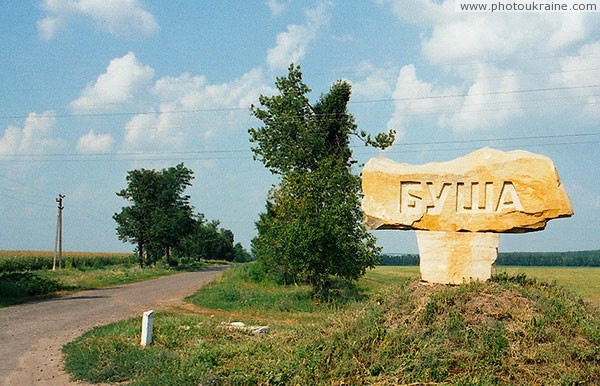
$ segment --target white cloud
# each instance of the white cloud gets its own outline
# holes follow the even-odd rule
[[[95,134],[94,130],[90,130],[90,131],[79,139],[76,148],[78,152],[83,153],[104,153],[110,151],[114,142],[113,138],[110,133],[104,134]]]
[[[152,90],[153,94],[157,95],[163,100],[175,100],[179,98],[183,95],[187,95],[192,94],[203,88],[207,84],[206,77],[201,75],[197,76],[193,76],[188,73],[185,73],[177,77],[169,76],[157,80]]]
[[[273,90],[266,85],[263,72],[258,69],[253,69],[240,77],[229,82],[220,84],[209,84],[204,76],[193,76],[185,73],[178,77],[165,77],[158,80],[152,90],[159,103],[158,112],[151,114],[141,114],[133,117],[125,127],[125,149],[162,149],[171,147],[186,148],[192,143],[197,147],[198,140],[202,141],[241,127],[245,127],[252,121],[248,108],[252,103],[256,104],[260,94],[272,94]],[[199,111],[195,115],[192,111]]]
[[[454,0],[437,1],[433,0],[415,0],[409,8],[404,1],[387,0],[382,2],[390,5],[395,14],[403,21],[423,26],[427,30],[422,39],[422,52],[433,63],[437,64],[485,58],[487,60],[502,60],[516,54],[546,52],[552,52],[567,48],[572,45],[584,41],[598,23],[597,17],[589,13],[489,13],[461,13],[454,10]]]
[[[368,100],[388,98],[391,96],[396,70],[389,68],[380,68],[375,66],[368,62],[361,62],[356,70],[356,76],[363,79],[359,81],[352,81],[352,90],[353,96],[361,97]]]
[[[315,39],[320,29],[328,23],[329,19],[328,10],[330,6],[330,2],[322,2],[314,9],[305,11],[306,23],[302,25],[293,24],[288,26],[287,31],[279,34],[276,39],[276,46],[268,50],[267,57],[267,64],[271,70],[279,70],[286,69],[292,63],[297,63],[305,56],[307,47],[310,42]]]
[[[9,126],[6,130],[2,138],[0,138],[0,155],[17,154],[22,135],[22,130],[19,128],[13,126]]]
[[[415,66],[413,64],[402,67],[397,78],[392,97],[394,105],[394,112],[387,125],[388,129],[396,130],[397,134],[397,139],[401,139],[406,128],[410,120],[415,118],[432,117],[436,114],[441,114],[446,106],[440,104],[438,97],[444,95],[453,95],[460,93],[460,89],[453,87],[435,87],[435,85],[422,80],[417,77]]]
[[[289,6],[290,0],[289,0],[285,2],[278,0],[268,0],[267,3],[270,10],[273,16],[280,16],[286,9]]]
[[[592,116],[596,116],[600,115],[600,109],[598,106],[600,103],[600,99],[594,89],[582,89],[576,87],[598,84],[598,80],[600,73],[600,69],[598,66],[598,59],[600,56],[600,40],[583,46],[579,50],[577,55],[569,56],[560,60],[560,72],[556,74],[552,77],[553,84],[560,87],[573,87],[568,91],[571,96],[582,103],[585,112]]]
[[[512,92],[520,88],[519,75],[513,71],[509,70],[502,71],[490,66],[479,65],[478,76],[470,86],[466,95],[462,100],[462,105],[453,112],[444,116],[441,121],[449,126],[456,132],[464,132],[476,130],[489,130],[504,125],[510,120],[523,114],[521,105],[520,94]]]
[[[101,110],[110,109],[119,106],[114,106],[133,102],[135,98],[135,93],[150,82],[154,75],[154,70],[148,66],[142,66],[137,60],[134,53],[131,52],[120,58],[113,59],[108,66],[106,72],[98,77],[95,83],[86,87],[82,92],[79,98],[71,103],[71,107],[76,110]]]
[[[422,51],[432,63],[449,63],[484,58],[488,60],[503,60],[513,55],[517,55],[553,52],[567,48],[572,44],[582,41],[585,37],[587,16],[580,14],[572,14],[568,15],[516,13],[517,14],[460,14],[464,16],[435,24],[430,37],[424,39],[422,46]]]
[[[0,141],[0,154],[4,155],[17,154],[42,154],[62,148],[65,144],[64,140],[53,136],[53,130],[56,120],[54,111],[47,111],[41,114],[31,112],[25,120],[23,129],[9,125]]]
[[[443,69],[445,79],[454,79],[457,98],[442,98],[426,101],[420,101],[422,113],[437,116],[437,124],[442,127],[449,127],[456,132],[501,128],[517,117],[523,116],[525,109],[534,107],[531,102],[560,96],[549,92],[534,94],[524,93],[520,90],[549,88],[554,84],[572,84],[574,78],[585,84],[578,71],[566,76],[558,76],[552,81],[548,74],[556,72],[559,61],[563,72],[567,69],[596,66],[592,63],[599,56],[600,52],[595,52],[596,58],[582,59],[580,55],[564,60],[551,60],[562,56],[590,38],[600,26],[599,19],[590,13],[461,13],[454,10],[454,0],[414,0],[409,8],[404,1],[380,0],[382,4],[388,5],[401,20],[418,26],[422,29],[421,40],[421,52],[428,62]],[[406,124],[409,115],[417,113],[415,104],[394,102],[396,110],[390,124],[402,126]],[[421,93],[435,95],[437,91],[436,85],[414,79],[405,71],[405,79],[400,78],[393,97],[398,98],[404,94],[398,92],[398,87],[408,81],[415,82],[413,87]],[[595,47],[586,47],[588,51],[595,51]]]
[[[412,0],[409,7],[406,2],[401,0],[377,0],[381,4],[389,4],[395,14],[403,21],[408,23],[421,25],[426,24],[430,24],[449,16],[451,17],[454,12],[454,2],[450,5],[447,1],[441,3],[428,0]],[[448,12],[449,5],[452,6],[451,13]]]
[[[37,26],[41,37],[45,40],[49,40],[53,38],[57,30],[61,27],[63,23],[59,19],[47,17],[38,21]]]
[[[519,76],[512,71],[501,71],[490,66],[480,65],[477,76],[465,92],[462,86],[441,86],[419,79],[414,65],[407,65],[400,70],[392,96],[394,107],[394,113],[388,123],[388,129],[395,129],[401,138],[403,130],[407,127],[411,120],[435,120],[437,125],[441,127],[450,127],[453,131],[458,133],[476,130],[489,130],[507,123],[511,119],[523,114],[518,94],[510,92],[518,88]]]
[[[177,125],[173,123],[169,114],[141,114],[133,117],[125,126],[125,140],[123,150],[127,151],[138,150],[167,150],[175,148],[181,148],[184,144],[184,137],[183,133]]]
[[[67,25],[69,21],[78,19],[82,16],[86,16],[92,19],[98,28],[116,36],[125,37],[148,36],[158,31],[158,24],[152,14],[145,10],[137,0],[43,0],[41,7],[47,14],[44,18],[38,21],[38,29],[41,37],[46,40],[52,39],[58,30]]]

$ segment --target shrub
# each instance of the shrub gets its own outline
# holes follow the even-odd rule
[[[56,280],[48,278],[42,278],[30,272],[12,272],[10,273],[0,273],[0,305],[9,305],[14,303],[20,299],[33,296],[44,295],[58,291],[63,289],[62,285]]]

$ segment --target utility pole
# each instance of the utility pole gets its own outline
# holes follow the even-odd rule
[[[56,234],[54,248],[54,252],[53,265],[52,269],[54,272],[56,268],[57,252],[57,244],[58,246],[58,268],[61,269],[62,263],[62,211],[64,208],[63,203],[63,199],[66,197],[60,193],[56,199],[56,201],[58,204],[58,212],[57,219]]]

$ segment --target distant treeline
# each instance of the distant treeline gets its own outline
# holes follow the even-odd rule
[[[496,264],[502,266],[560,266],[583,267],[600,267],[600,250],[592,250],[588,251],[564,252],[517,252],[499,253]],[[381,261],[380,265],[387,266],[415,266],[419,265],[419,254],[385,254],[381,256]]]

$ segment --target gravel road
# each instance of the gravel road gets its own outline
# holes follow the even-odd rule
[[[62,361],[61,350],[62,346],[93,327],[134,316],[141,316],[144,311],[153,309],[158,311],[182,303],[184,297],[192,294],[202,286],[220,274],[227,267],[217,267],[198,272],[186,272],[137,283],[94,290],[83,291],[56,298],[0,309],[0,381],[4,385],[12,386],[45,385],[82,385],[79,383],[69,382],[69,377],[62,369]]]

